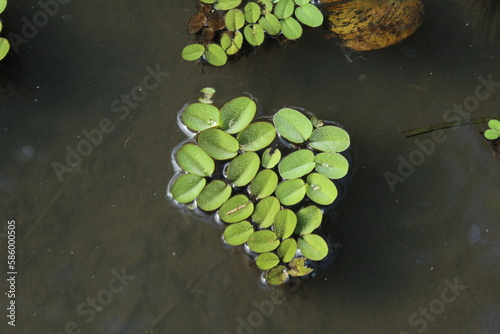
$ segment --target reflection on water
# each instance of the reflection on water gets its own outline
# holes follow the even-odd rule
[[[18,323],[14,332],[60,333],[80,330],[84,333],[231,333],[246,332],[321,333],[415,333],[422,327],[409,321],[413,313],[421,320],[420,307],[438,307],[441,291],[456,278],[468,288],[442,310],[435,309],[424,333],[499,333],[499,248],[500,184],[499,161],[479,133],[481,125],[446,130],[447,140],[439,145],[393,193],[384,178],[384,172],[397,170],[400,156],[407,157],[416,147],[413,140],[404,140],[401,131],[442,121],[443,113],[474,92],[479,74],[499,83],[498,45],[486,43],[477,49],[464,6],[454,0],[426,1],[426,20],[418,32],[403,43],[387,49],[352,55],[350,63],[336,44],[325,39],[322,31],[310,30],[291,48],[266,47],[221,69],[202,68],[179,58],[181,49],[191,40],[184,29],[195,4],[183,0],[153,1],[139,5],[133,1],[69,2],[14,56],[0,66],[3,75],[0,109],[0,192],[3,224],[0,233],[0,249],[5,247],[6,220],[17,221],[18,273],[16,300]],[[216,87],[219,96],[237,96],[245,92],[258,96],[263,115],[271,115],[283,106],[300,105],[323,119],[334,119],[347,127],[356,151],[356,170],[335,218],[324,223],[326,233],[341,245],[335,262],[282,298],[276,290],[265,290],[258,284],[258,273],[237,249],[225,249],[220,238],[221,230],[181,212],[165,198],[164,191],[174,171],[170,163],[171,151],[185,137],[176,125],[176,112],[205,86]],[[106,117],[117,126],[61,183],[50,164],[66,160],[66,146],[76,147],[82,139],[82,131],[94,129]],[[111,109],[111,103],[140,84],[147,65],[171,74],[121,121]],[[12,1],[2,16],[5,31],[21,32],[24,16],[30,20],[39,7],[28,0]],[[500,88],[471,113],[473,117],[499,116]],[[122,271],[134,277],[119,293],[113,273]],[[80,313],[92,309],[95,316]]]

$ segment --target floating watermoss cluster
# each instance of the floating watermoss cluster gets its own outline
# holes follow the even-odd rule
[[[303,30],[302,25],[313,27],[318,27],[322,25],[324,17],[320,10],[308,0],[258,0],[254,1],[230,0],[197,0],[198,11],[190,20],[187,27],[188,32],[195,35],[196,43],[186,46],[182,51],[182,57],[189,62],[202,59],[214,66],[223,66],[227,61],[229,56],[237,54],[246,42],[252,46],[258,46],[262,44],[267,36],[283,38],[289,40],[295,40],[301,37]]]
[[[488,124],[489,129],[484,132],[484,134],[485,138],[492,141],[496,140],[500,138],[500,121],[495,119],[493,119],[489,121]]]
[[[185,142],[175,153],[175,160],[181,170],[173,177],[168,192],[174,200],[216,215],[226,225],[222,236],[226,243],[234,246],[243,245],[255,257],[256,265],[265,272],[264,277],[269,284],[276,285],[283,283],[291,276],[303,276],[311,273],[314,261],[322,261],[329,253],[329,247],[319,232],[325,208],[335,202],[339,193],[335,182],[345,177],[349,169],[349,162],[343,154],[350,145],[350,137],[346,131],[335,125],[327,125],[313,116],[309,118],[302,112],[289,108],[282,108],[271,118],[254,119],[258,107],[252,98],[245,96],[235,98],[224,104],[220,109],[212,104],[213,89],[207,88],[201,91],[206,95],[198,102],[187,105],[180,113],[181,122],[193,133],[193,140]]]
[[[2,60],[7,54],[10,48],[10,45],[7,39],[6,38],[0,37],[0,60]],[[0,0],[0,15],[5,9],[7,4],[7,0]],[[3,27],[2,22],[0,19],[0,32],[1,32]]]

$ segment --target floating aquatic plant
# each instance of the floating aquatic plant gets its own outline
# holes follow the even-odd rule
[[[202,59],[214,66],[223,66],[227,61],[229,56],[235,55],[241,50],[245,43],[252,46],[259,46],[263,44],[267,37],[280,38],[287,40],[295,40],[301,37],[303,32],[303,25],[311,27],[318,27],[322,25],[324,18],[320,10],[308,0],[250,0],[243,2],[239,0],[197,0],[197,7],[199,12],[193,15],[188,24],[187,29],[188,33],[195,35],[196,42],[185,47],[182,51],[183,60],[192,61]]]
[[[281,108],[274,116],[255,119],[257,108],[255,100],[247,96],[236,97],[220,107],[215,106],[212,101],[215,90],[204,87],[200,101],[189,104],[180,112],[179,119],[187,129],[192,132],[193,138],[179,147],[173,156],[180,170],[172,179],[168,191],[170,197],[179,204],[187,204],[191,208],[197,207],[208,214],[214,213],[224,225],[223,240],[231,246],[245,245],[245,249],[254,257],[256,265],[263,271],[265,280],[272,285],[282,284],[291,276],[304,276],[313,272],[312,263],[326,258],[330,251],[327,243],[321,234],[321,226],[326,208],[337,200],[338,192],[335,182],[347,175],[349,168],[349,161],[344,155],[350,144],[349,134],[339,126],[324,122],[291,108]],[[278,16],[289,15],[289,2],[284,2]],[[224,2],[228,7],[232,2]]]
[[[7,54],[10,49],[10,45],[7,39],[2,37],[0,37],[0,60],[2,60]],[[0,0],[0,14],[4,11],[7,5],[7,0]],[[1,32],[3,25],[2,26],[2,22],[0,19],[0,32]]]

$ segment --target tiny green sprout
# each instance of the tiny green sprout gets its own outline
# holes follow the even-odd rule
[[[491,128],[487,130],[484,133],[485,138],[489,140],[495,140],[499,138],[500,136],[500,121],[495,119],[493,119],[488,122],[488,126]]]
[[[203,96],[199,98],[199,102],[207,104],[212,104],[213,102],[211,99],[215,93],[216,91],[216,90],[210,87],[205,87],[200,91],[203,95]]]

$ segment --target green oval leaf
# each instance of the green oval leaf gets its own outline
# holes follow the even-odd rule
[[[293,1],[294,0],[280,0],[275,6],[273,12],[275,16],[279,19],[285,19],[289,17],[293,14],[295,5]]]
[[[243,244],[247,241],[249,236],[254,232],[252,225],[247,221],[244,221],[227,226],[223,234],[223,239],[227,244],[235,246]]]
[[[314,130],[311,136],[309,144],[311,147],[321,151],[328,152],[341,152],[345,150],[349,147],[350,143],[350,138],[348,133],[344,130],[338,127],[334,126],[324,126]]]
[[[332,204],[338,195],[338,191],[334,183],[323,175],[316,173],[312,173],[307,177],[306,192],[308,197],[313,201],[318,204],[323,205],[327,205]]]
[[[254,213],[252,215],[252,220],[262,228],[268,228],[273,224],[276,213],[280,211],[281,207],[280,203],[276,197],[270,196],[261,200],[256,204]]]
[[[325,240],[321,236],[314,234],[307,234],[301,236],[298,240],[298,246],[301,252],[305,257],[310,259],[314,261],[318,261],[324,259],[328,254],[328,246]]]
[[[240,145],[240,149],[243,151],[257,151],[262,149],[266,147],[271,144],[274,140],[276,136],[276,132],[274,127],[270,122],[255,122],[246,127],[242,132],[238,134],[237,138]]]
[[[228,166],[227,171],[227,177],[235,186],[240,187],[245,186],[253,180],[257,173],[259,169],[260,165],[260,161],[259,157],[256,153],[252,152],[247,152],[238,156],[231,161]]]
[[[313,170],[316,165],[314,161],[315,158],[314,153],[307,149],[303,149],[294,152],[285,157],[278,165],[278,169],[281,176],[285,179],[294,179],[299,178],[309,173]]]
[[[300,6],[302,5],[310,2],[310,0],[295,0],[293,1],[297,4],[296,5]]]
[[[202,57],[204,52],[205,52],[205,48],[203,45],[199,44],[190,44],[183,48],[182,53],[182,58],[187,61],[194,61]],[[0,45],[0,51],[1,49],[1,43]]]
[[[266,272],[265,276],[265,280],[271,285],[279,285],[284,283],[289,279],[289,275],[284,265],[279,265],[275,267]]]
[[[262,165],[264,168],[268,168],[270,169],[275,167],[279,162],[281,158],[281,152],[279,149],[275,148],[268,148],[263,152],[261,160],[262,160]]]
[[[302,23],[308,26],[313,27],[318,27],[322,25],[324,17],[320,10],[313,4],[307,3],[300,6],[295,9],[295,17]]]
[[[271,14],[266,14],[266,15],[260,18],[258,22],[259,24],[264,30],[266,32],[270,35],[277,35],[281,30],[281,26],[280,22],[276,17],[275,15]]]
[[[263,13],[268,13],[272,11],[274,4],[272,3],[276,0],[273,0],[273,2],[271,2],[271,0],[258,0],[257,2],[261,3],[264,7]]]
[[[349,169],[349,165],[348,161],[345,157],[338,153],[321,153],[315,156],[315,161],[316,165],[315,167],[316,171],[325,176],[331,179],[340,179],[344,177],[347,173]]]
[[[311,205],[302,209],[297,212],[297,224],[294,233],[299,235],[312,233],[313,231],[321,225],[323,217],[322,211],[318,207]]]
[[[230,31],[235,31],[243,27],[245,23],[245,17],[242,11],[238,9],[231,9],[226,13],[225,20],[226,28]]]
[[[241,4],[241,0],[217,0],[214,6],[215,9],[222,10],[229,10],[237,7]]]
[[[244,31],[244,35],[248,43],[254,46],[258,46],[262,44],[265,38],[264,29],[258,24],[249,24],[245,26]]]
[[[297,222],[297,217],[293,211],[289,209],[283,209],[278,212],[275,217],[273,226],[277,237],[280,239],[285,239],[291,236],[296,228]]]
[[[202,103],[191,103],[182,113],[182,121],[190,130],[195,131],[202,131],[209,128],[217,126],[219,121],[219,110],[214,106],[210,104]]]
[[[220,180],[213,180],[203,189],[196,199],[197,204],[202,210],[207,211],[212,211],[216,210],[230,198],[232,191],[231,186]]]
[[[263,253],[259,255],[256,259],[256,264],[259,268],[263,270],[267,270],[270,269],[279,264],[280,260],[277,255],[273,253],[267,252],[268,253]]]
[[[488,122],[488,126],[492,129],[496,130],[500,132],[500,120],[493,119]]]
[[[200,0],[200,2],[208,4],[212,4],[216,2],[218,0]]]
[[[227,49],[226,48],[226,52],[228,55],[232,55],[235,54],[240,51],[241,48],[243,43],[243,34],[239,31],[235,31],[237,32],[234,32],[233,36],[230,42],[231,43]]]
[[[254,197],[258,199],[264,198],[271,195],[276,189],[278,182],[278,178],[277,174],[273,171],[269,169],[265,169],[257,173],[255,177],[251,182],[249,189],[249,193]]]
[[[269,230],[260,230],[253,233],[248,237],[247,244],[252,251],[256,253],[264,253],[269,252],[275,249],[279,246],[280,242],[277,238],[276,234]]]
[[[0,13],[2,13],[5,9],[7,4],[7,0],[0,0]]]
[[[278,186],[276,190],[276,196],[283,205],[290,206],[298,203],[304,198],[306,190],[304,182],[302,179],[291,179],[293,180],[288,180],[281,182]]]
[[[199,97],[198,101],[205,104],[212,104],[213,102],[211,99],[215,93],[216,92],[215,89],[214,89],[210,87],[205,87],[200,91],[203,95],[200,97]],[[217,121],[218,119],[218,112],[217,114]]]
[[[294,259],[289,263],[289,269],[288,271],[290,276],[295,276],[295,277],[308,275],[309,274],[313,271],[313,269],[306,266],[306,260],[308,260],[304,257],[298,257]]]
[[[238,141],[234,137],[223,131],[219,129],[207,129],[198,134],[198,144],[208,155],[217,160],[225,160],[229,159],[234,158],[237,154],[239,147]]]
[[[253,119],[256,113],[257,107],[255,102],[251,99],[244,96],[233,99],[225,104],[220,111],[220,128],[226,132],[232,134],[238,133],[248,126]]]
[[[277,254],[279,258],[280,258],[282,262],[287,263],[291,261],[294,257],[296,253],[298,247],[296,242],[295,239],[290,238],[282,241],[280,245],[277,250]]]
[[[197,175],[202,177],[209,176],[214,173],[215,168],[215,164],[212,158],[207,154],[199,147],[193,144],[189,143],[184,145],[177,151],[176,155],[176,159],[180,167],[184,170],[191,174]]]
[[[240,194],[232,197],[226,202],[220,208],[218,213],[221,220],[227,223],[234,223],[242,221],[248,218],[252,214],[254,210],[254,206],[252,202],[244,195]]]
[[[183,174],[178,177],[174,182],[171,188],[172,196],[177,202],[182,203],[188,203],[193,201],[203,189],[205,186],[206,182],[205,178],[190,174]]]
[[[244,8],[244,12],[245,18],[248,23],[255,23],[259,19],[261,15],[261,11],[260,7],[257,3],[253,2],[250,2],[246,4]]]
[[[485,138],[489,140],[495,140],[499,138],[499,132],[493,129],[489,129],[484,132],[484,134]]]
[[[283,108],[276,113],[273,118],[273,122],[275,126],[278,133],[283,137],[289,141],[293,143],[301,143],[309,139],[311,135],[313,129],[312,124],[308,118],[300,112],[293,109],[287,108]]]
[[[213,65],[214,66],[223,66],[227,61],[227,57],[226,53],[219,44],[208,44],[206,49],[203,55],[209,64]]]
[[[281,21],[281,28],[283,35],[287,38],[291,40],[294,40],[300,38],[303,32],[302,26],[301,26],[299,22],[292,17],[289,17]]]

